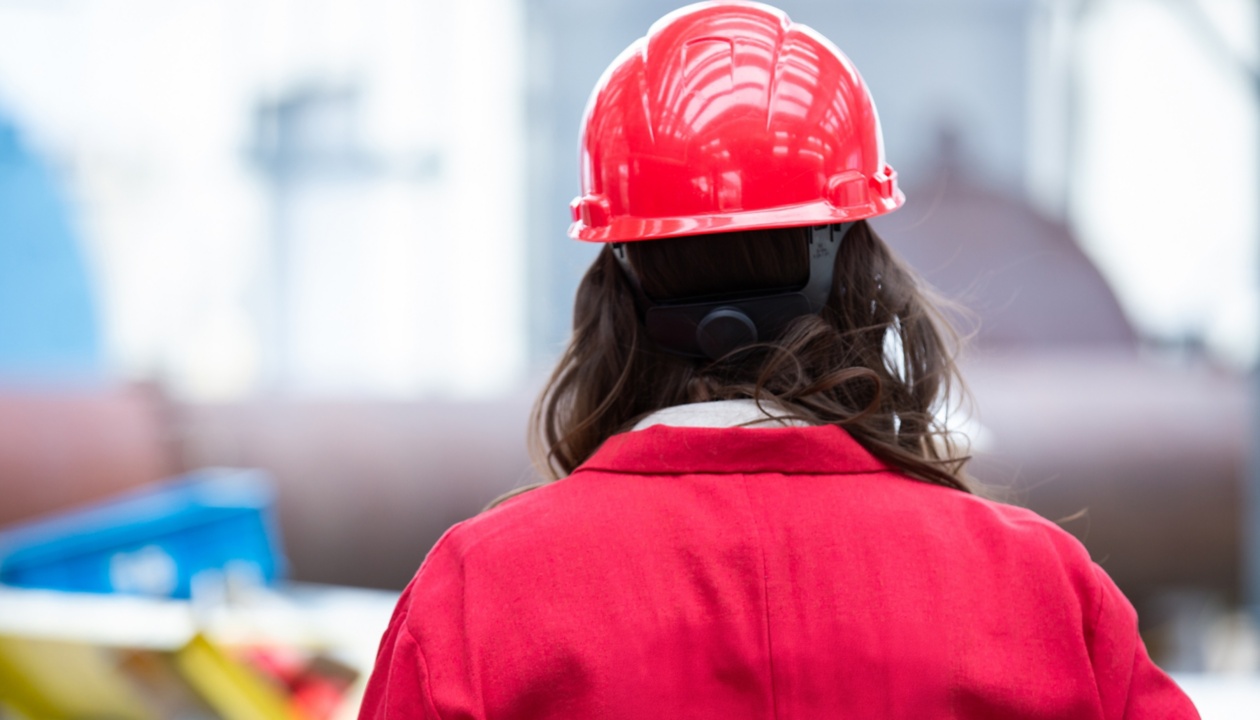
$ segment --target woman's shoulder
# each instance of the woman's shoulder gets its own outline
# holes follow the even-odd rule
[[[657,522],[694,520],[686,503],[719,483],[699,488],[668,478],[585,472],[524,492],[452,527],[433,548],[425,564],[467,570],[511,567],[535,562],[552,552],[565,554],[617,543],[612,539],[627,534],[639,538]],[[899,533],[941,539],[950,552],[960,553],[978,564],[1015,556],[1024,567],[1041,567],[1047,572],[1063,572],[1089,586],[1096,569],[1087,548],[1065,528],[1029,509],[979,495],[933,485],[888,471],[868,474],[862,483],[854,476],[845,476],[845,486],[854,492],[851,500],[836,501],[833,493],[800,497],[801,512],[811,516],[836,510],[837,525],[846,527],[846,542],[869,546],[873,550],[888,539],[878,528],[897,526]],[[792,524],[790,506],[779,520]],[[850,533],[861,526],[863,538]]]
[[[949,511],[944,513],[948,520],[957,523],[960,531],[978,543],[1023,545],[1029,548],[1039,545],[1056,558],[1071,563],[1090,563],[1089,553],[1081,541],[1058,523],[1039,514],[1034,510],[979,493],[947,492],[937,493],[940,503],[949,505]]]
[[[532,557],[549,547],[570,544],[589,544],[610,531],[609,524],[641,524],[658,518],[661,504],[684,502],[697,488],[681,488],[676,478],[659,478],[589,471],[527,490],[449,528],[429,555],[449,556],[460,565],[513,562],[517,557]],[[854,483],[856,476],[846,476],[846,485],[855,495],[843,514],[868,516],[875,523],[896,523],[905,532],[917,525],[921,532],[988,552],[1020,552],[1027,561],[1090,566],[1090,554],[1083,544],[1062,526],[1030,509],[980,494],[968,493],[911,479],[892,470],[864,473],[867,482]],[[834,498],[800,497],[809,513],[825,512]]]
[[[994,582],[1012,586],[1023,583],[1030,586],[1051,580],[1063,590],[1074,587],[1076,595],[1090,596],[1096,591],[1098,568],[1084,544],[1065,528],[1031,509],[986,496],[918,481],[891,470],[866,479],[861,490],[877,509],[867,527],[879,526],[896,528],[896,534],[905,538],[902,542],[931,557],[925,561],[977,578],[990,577]],[[874,551],[887,537],[871,532]]]
[[[567,478],[522,492],[450,527],[428,553],[416,577],[454,570],[462,572],[485,565],[511,565],[524,559],[535,557],[551,543],[563,541],[584,531],[580,502],[572,497],[575,481]]]

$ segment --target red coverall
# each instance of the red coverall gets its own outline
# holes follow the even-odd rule
[[[834,426],[775,428],[684,428],[659,425],[615,436],[569,478],[530,492],[454,527],[438,542],[403,595],[384,638],[360,718],[765,718],[994,719],[1197,718],[1190,700],[1151,661],[1138,634],[1134,609],[1075,539],[1034,513],[899,476]]]

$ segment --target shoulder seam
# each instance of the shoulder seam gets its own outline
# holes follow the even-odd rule
[[[441,714],[436,707],[435,701],[432,696],[432,681],[427,660],[424,654],[423,648],[420,640],[412,630],[410,623],[404,622],[402,630],[410,637],[416,648],[416,657],[423,671],[424,683],[424,698],[434,718],[441,720]]]
[[[421,640],[413,630],[411,624],[411,608],[409,600],[406,614],[401,624],[401,630],[411,639],[415,646],[417,659],[423,671],[424,687],[424,697],[434,718],[441,720],[441,715],[432,696],[432,681],[427,660],[424,654]],[[408,587],[406,591],[409,595],[412,587],[423,577],[430,566],[430,561],[439,551],[443,549],[448,540],[464,522],[454,524],[448,528],[429,550]]]

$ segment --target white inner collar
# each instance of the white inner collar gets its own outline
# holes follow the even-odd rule
[[[806,426],[810,423],[785,416],[790,414],[771,401],[762,401],[760,408],[753,399],[733,399],[687,404],[661,409],[644,418],[635,425],[633,431],[641,430],[654,425],[661,425],[677,427],[710,427],[717,428],[741,426],[775,426],[779,427]]]

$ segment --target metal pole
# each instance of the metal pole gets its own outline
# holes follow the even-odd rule
[[[1255,622],[1260,626],[1260,373],[1253,367],[1251,376],[1252,421],[1251,441],[1248,448],[1241,491],[1240,534],[1240,580],[1243,602]],[[1256,108],[1260,108],[1260,67],[1253,67],[1247,59],[1232,51],[1212,19],[1205,11],[1199,0],[1165,0],[1176,10],[1181,12],[1205,47],[1217,54],[1224,67],[1237,73],[1250,88]],[[1256,15],[1256,41],[1260,42],[1260,15]],[[1256,167],[1260,178],[1260,155],[1256,155]]]
[[[1243,550],[1243,562],[1244,600],[1254,622],[1260,627],[1260,373],[1253,366],[1252,373],[1252,440],[1249,446],[1242,535],[1244,543]],[[1253,71],[1251,79],[1256,107],[1260,108],[1260,74]],[[1260,44],[1260,13],[1257,13],[1255,30],[1256,42]],[[1260,152],[1254,159],[1257,170],[1257,182],[1260,183]],[[1256,135],[1260,138],[1260,128],[1256,128]]]

